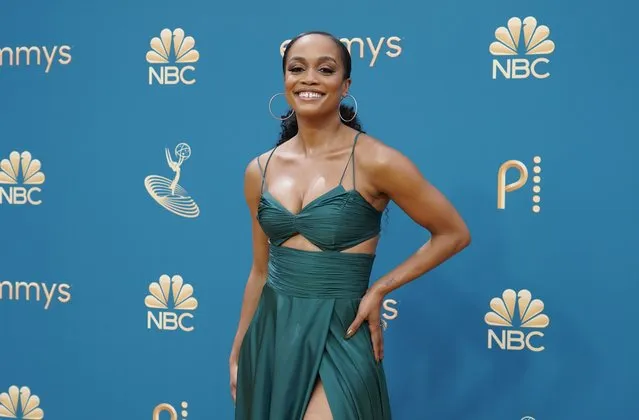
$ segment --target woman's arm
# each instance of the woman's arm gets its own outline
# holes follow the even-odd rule
[[[268,240],[256,218],[257,210],[261,194],[261,174],[255,158],[248,166],[245,172],[245,179],[244,192],[246,201],[249,208],[252,224],[252,239],[253,261],[244,292],[238,328],[233,342],[229,361],[232,365],[237,363],[240,347],[244,337],[258,304],[267,275],[268,255]]]
[[[470,234],[466,225],[451,203],[435,188],[426,181],[413,163],[399,152],[373,139],[368,150],[358,156],[365,158],[359,160],[372,188],[391,199],[414,221],[431,233],[431,238],[413,254],[398,266],[378,280],[370,287],[360,302],[356,317],[347,330],[345,337],[347,339],[353,336],[365,320],[368,322],[375,359],[379,361],[383,359],[383,338],[380,325],[380,311],[385,296],[392,291],[428,272],[466,247],[470,244]]]
[[[395,202],[411,219],[431,233],[431,238],[413,254],[402,263],[374,283],[372,288],[383,296],[433,269],[462,250],[470,244],[471,239],[469,231],[464,221],[447,198],[428,182],[409,159],[396,150],[380,143],[376,143],[374,157],[371,162],[371,185]]]

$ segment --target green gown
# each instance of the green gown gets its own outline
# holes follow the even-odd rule
[[[354,140],[353,147],[348,163],[352,160],[354,188],[346,191],[342,185],[345,169],[338,186],[309,203],[297,214],[292,213],[264,189],[264,180],[269,161],[277,147],[271,153],[262,172],[262,193],[257,218],[269,239],[268,277],[257,308],[243,340],[239,355],[235,420],[302,420],[317,378],[321,378],[334,420],[391,420],[389,399],[383,365],[375,361],[368,325],[364,322],[351,338],[345,339],[346,330],[355,318],[361,298],[367,290],[375,255],[362,253],[341,252],[379,234],[381,215],[355,188],[355,170],[354,153],[359,132]],[[299,233],[322,251],[303,251],[280,245]]]

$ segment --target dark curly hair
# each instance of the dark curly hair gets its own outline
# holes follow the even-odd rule
[[[325,36],[331,39],[339,47],[341,54],[341,58],[344,68],[344,80],[348,79],[351,75],[352,62],[350,53],[345,45],[341,41],[331,34],[323,31],[313,31],[300,34],[292,39],[285,48],[282,60],[282,71],[286,72],[286,61],[290,48],[297,40],[306,35],[317,34]],[[293,109],[280,117],[285,118],[281,123],[281,128],[280,137],[277,143],[279,145],[289,140],[297,134],[298,128],[296,117],[293,113]],[[355,110],[353,107],[341,104],[339,112],[343,119],[351,121],[342,123],[358,131],[365,133],[362,128],[361,122],[355,114]]]

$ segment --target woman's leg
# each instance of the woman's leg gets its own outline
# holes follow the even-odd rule
[[[318,377],[311,395],[307,409],[304,416],[303,420],[334,420],[331,411],[323,386],[321,379]]]

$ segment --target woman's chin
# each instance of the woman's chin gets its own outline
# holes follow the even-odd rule
[[[306,103],[304,104],[298,104],[295,108],[295,112],[298,117],[306,119],[311,119],[324,118],[331,113],[331,110],[326,109],[327,107],[316,104]]]

